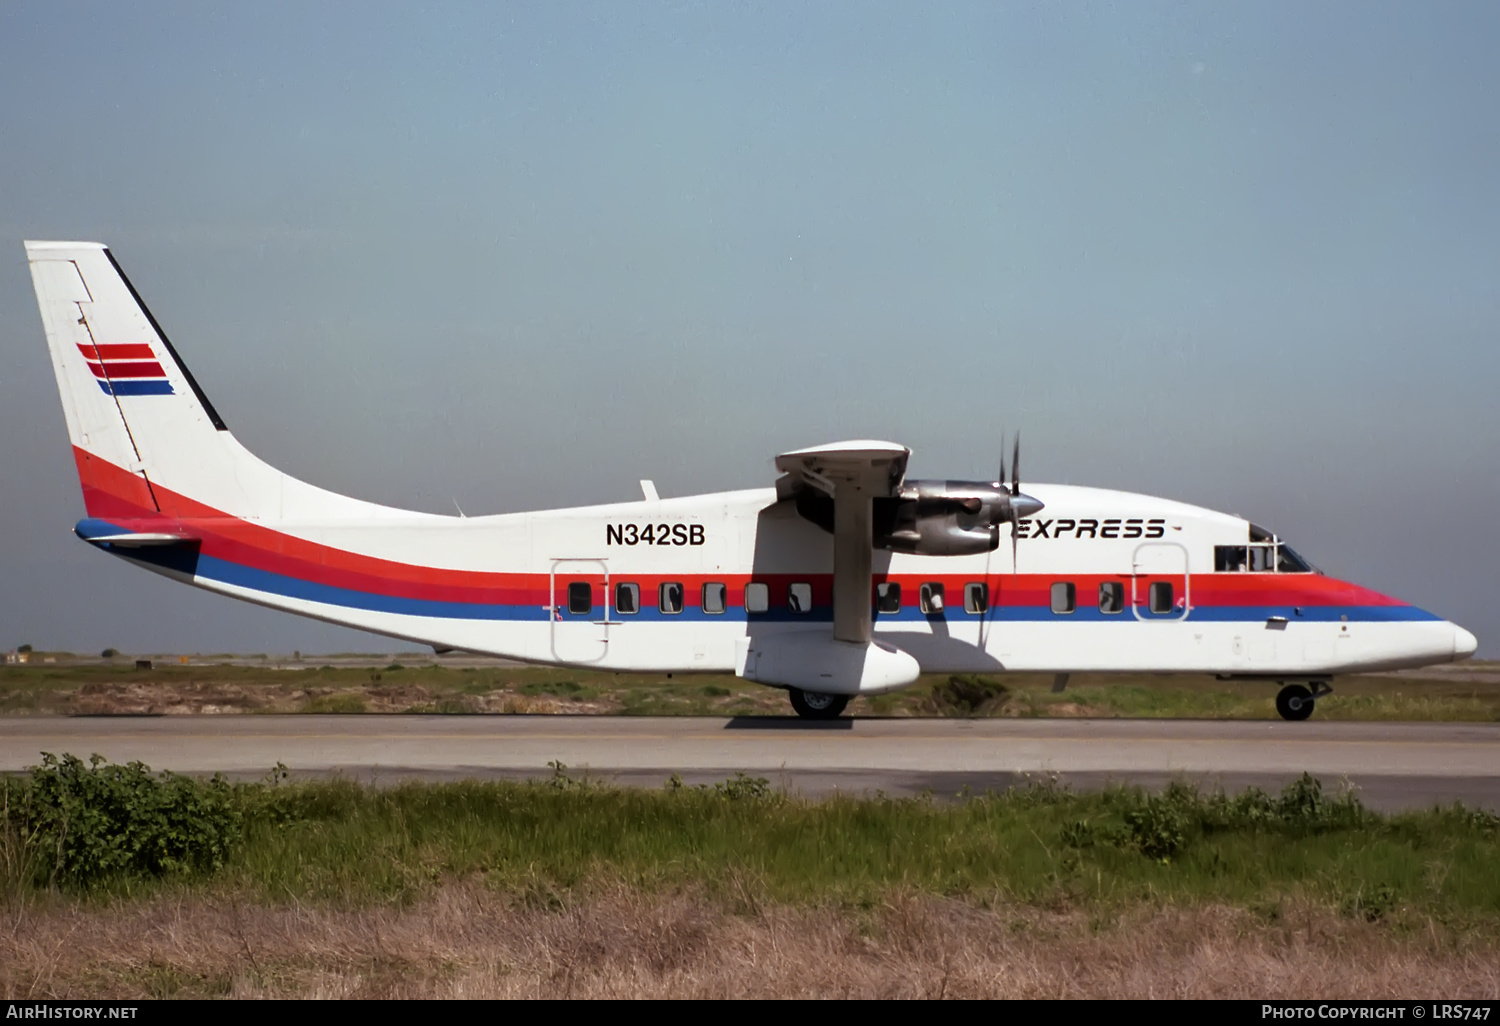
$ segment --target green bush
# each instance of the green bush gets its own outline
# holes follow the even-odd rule
[[[1231,798],[1219,792],[1200,800],[1193,788],[1183,788],[1199,806],[1197,815],[1203,831],[1259,829],[1275,827],[1297,833],[1320,833],[1332,830],[1358,828],[1368,820],[1369,813],[1351,791],[1330,799],[1323,792],[1321,782],[1306,772],[1286,786],[1279,797],[1273,798],[1257,788],[1249,788]]]
[[[28,777],[3,782],[7,833],[25,848],[26,873],[34,884],[43,882],[82,889],[116,876],[151,876],[212,871],[221,867],[242,834],[242,816],[233,790],[221,776],[205,782],[168,773],[154,775],[144,764],[110,765],[94,754],[86,766],[77,756],[44,754],[42,765],[31,768]]]
[[[1460,820],[1473,829],[1483,835],[1493,836],[1500,831],[1500,815],[1482,808],[1467,809],[1455,802],[1452,811]]]
[[[1187,843],[1189,831],[1193,825],[1191,817],[1192,806],[1172,784],[1162,795],[1144,795],[1135,806],[1126,811],[1125,820],[1133,846],[1148,858],[1167,861]]]
[[[1175,781],[1155,795],[1136,790],[1120,792],[1113,803],[1121,818],[1097,824],[1084,819],[1064,825],[1061,838],[1067,847],[1082,849],[1104,844],[1138,852],[1154,860],[1168,861],[1188,847],[1194,838],[1214,834],[1250,834],[1268,831],[1290,836],[1311,836],[1339,830],[1358,829],[1369,824],[1372,816],[1352,793],[1327,798],[1318,780],[1306,772],[1275,797],[1253,787],[1230,797],[1220,790],[1204,796],[1192,785]],[[1482,822],[1465,810],[1474,825],[1483,831]]]
[[[1345,914],[1372,922],[1377,922],[1385,918],[1398,907],[1399,899],[1395,889],[1389,884],[1381,883],[1366,887],[1361,885],[1356,892],[1344,901],[1341,909]]]
[[[768,779],[761,777],[751,777],[742,772],[737,772],[733,777],[713,785],[714,792],[730,801],[764,801],[776,797],[776,793],[771,787]]]

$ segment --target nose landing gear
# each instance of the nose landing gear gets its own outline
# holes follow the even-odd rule
[[[1313,712],[1315,701],[1332,693],[1332,688],[1324,681],[1309,681],[1308,686],[1298,683],[1285,684],[1276,696],[1276,708],[1282,718],[1289,721],[1299,721],[1308,719]]]

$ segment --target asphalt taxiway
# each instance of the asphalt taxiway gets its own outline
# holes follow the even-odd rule
[[[1115,782],[1157,786],[1177,776],[1234,790],[1250,785],[1276,789],[1306,770],[1332,787],[1347,780],[1372,807],[1395,810],[1456,801],[1500,809],[1500,724],[1034,719],[845,719],[822,723],[768,717],[664,718],[581,716],[237,716],[15,717],[0,719],[0,771],[15,771],[37,763],[42,752],[102,755],[114,762],[141,761],[158,770],[261,778],[279,761],[297,776],[339,774],[364,780],[523,778],[551,775],[557,762],[571,773],[629,785],[658,786],[674,773],[689,783],[719,780],[742,771],[803,794],[886,792],[892,794],[979,792],[1052,776],[1080,790]]]

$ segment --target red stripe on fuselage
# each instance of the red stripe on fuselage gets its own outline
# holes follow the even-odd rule
[[[155,494],[176,532],[202,539],[200,551],[205,555],[246,566],[330,586],[383,595],[440,601],[497,604],[547,603],[548,575],[457,570],[420,566],[351,552],[311,542],[236,518],[156,484]],[[141,507],[133,481],[145,482],[108,462],[81,452],[79,464],[89,515],[108,518],[131,530],[161,529],[162,518],[149,506]],[[98,512],[89,502],[91,494],[97,504],[106,496],[118,497],[109,507],[119,512]],[[138,520],[120,523],[121,516]]]
[[[550,601],[550,575],[543,573],[503,573],[427,567],[360,554],[301,539],[227,514],[155,484],[153,489],[163,511],[156,513],[151,490],[142,478],[74,447],[88,515],[108,519],[129,530],[147,532],[167,530],[201,539],[203,555],[301,580],[373,594],[448,602],[547,605]],[[1402,606],[1406,603],[1345,581],[1314,574],[1203,574],[1190,577],[1193,606]],[[921,583],[942,582],[948,605],[961,608],[964,584],[987,579],[991,603],[1006,607],[1048,606],[1052,582],[1074,582],[1079,605],[1092,604],[1101,582],[1121,581],[1130,595],[1130,576],[1099,574],[888,574],[875,573],[873,583],[895,580],[902,585],[902,606],[918,604]],[[640,585],[643,603],[651,604],[661,583],[682,583],[688,607],[701,605],[701,586],[710,580],[728,585],[730,606],[743,604],[743,586],[753,580],[768,584],[772,607],[784,607],[788,585],[797,581],[812,584],[814,606],[831,605],[832,574],[661,574],[632,572],[612,574],[612,581],[629,581]],[[1148,579],[1181,580],[1181,575],[1160,574]],[[590,573],[564,576],[589,579]]]
[[[149,486],[142,477],[118,467],[75,446],[74,455],[87,512],[90,517],[114,520],[135,518],[144,519],[160,518]]]

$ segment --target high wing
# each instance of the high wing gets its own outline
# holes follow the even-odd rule
[[[872,500],[895,496],[902,486],[911,450],[895,443],[872,440],[855,440],[786,452],[776,457],[774,466],[786,476],[777,481],[778,496],[791,499],[805,488],[813,488],[832,498],[834,505],[833,637],[838,640],[866,645],[871,639],[872,617],[871,589],[873,536]]]

